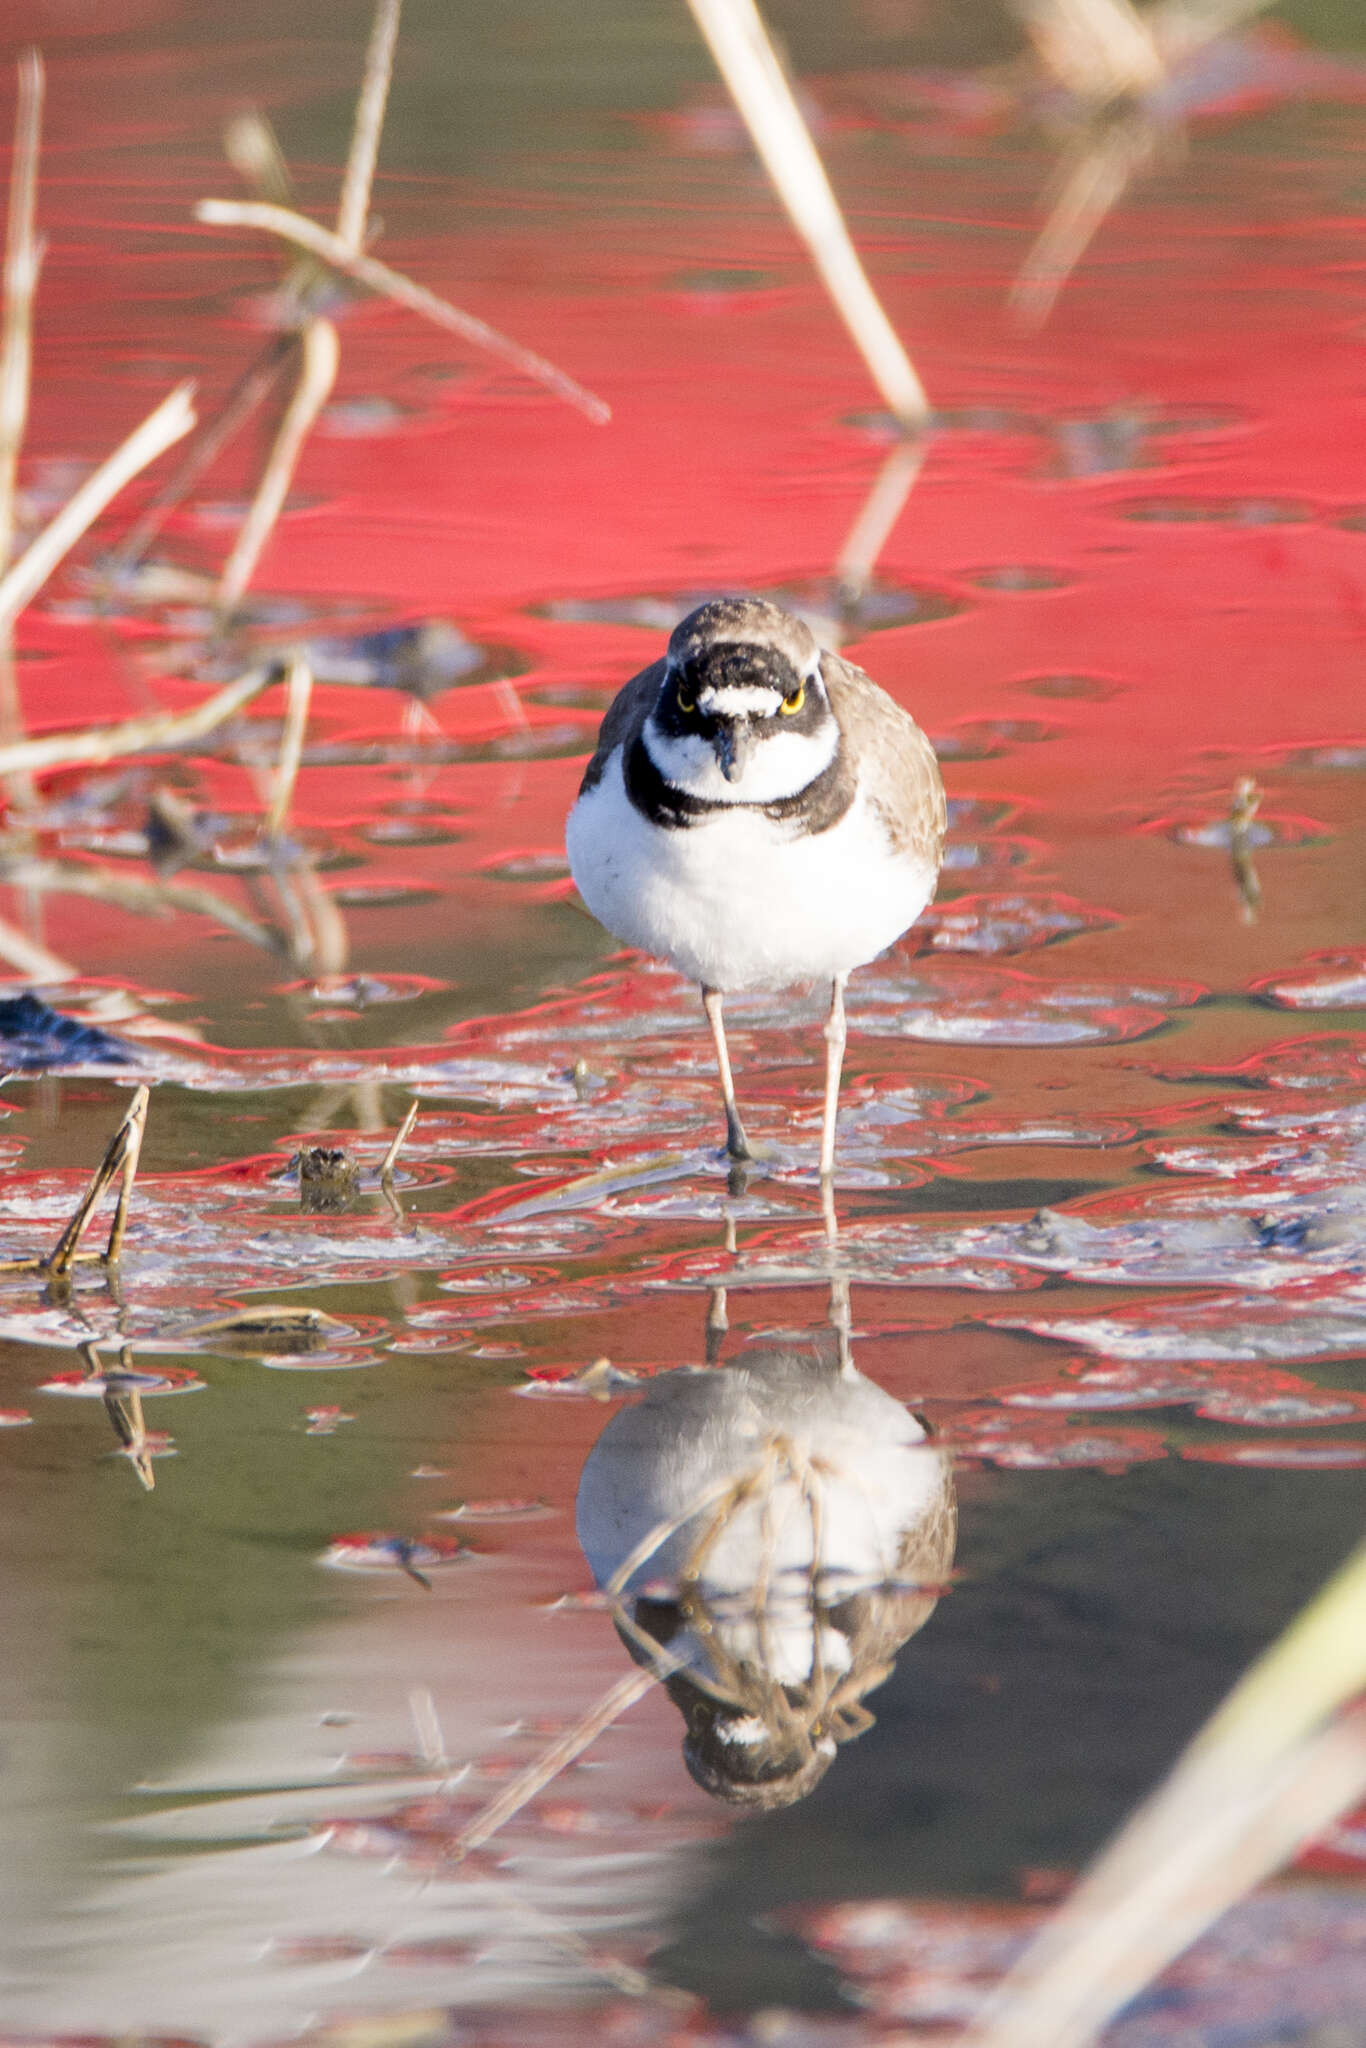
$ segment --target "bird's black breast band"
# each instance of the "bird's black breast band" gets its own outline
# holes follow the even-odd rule
[[[626,749],[623,770],[628,797],[636,809],[658,826],[675,829],[691,827],[725,813],[758,813],[778,823],[788,823],[808,833],[819,833],[832,827],[842,818],[853,800],[854,786],[840,747],[825,768],[807,785],[790,796],[762,803],[731,803],[699,797],[667,781],[650,754],[642,735]]]

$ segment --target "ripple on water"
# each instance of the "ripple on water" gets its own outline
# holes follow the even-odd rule
[[[1045,673],[1018,678],[1012,686],[1024,693],[1049,700],[1100,703],[1108,702],[1124,692],[1130,686],[1116,678],[1074,673],[1062,674]]]
[[[1164,1459],[1168,1454],[1166,1442],[1159,1431],[1124,1426],[1099,1428],[1092,1424],[1078,1424],[1061,1417],[1049,1419],[1005,1414],[998,1408],[970,1408],[952,1412],[941,1422],[939,1435],[958,1459],[976,1459],[1005,1469],[1032,1471],[1094,1469],[1119,1474],[1136,1464]]]
[[[1041,948],[1086,932],[1107,929],[1121,922],[1118,915],[1058,894],[1002,894],[963,895],[931,906],[918,921],[917,932],[926,933],[935,950],[990,955],[1007,955]]]
[[[1289,813],[1259,812],[1244,823],[1235,823],[1228,815],[1214,816],[1186,813],[1165,815],[1143,821],[1142,831],[1163,836],[1183,845],[1228,853],[1236,846],[1256,852],[1275,847],[1299,846],[1326,841],[1332,836],[1327,826],[1314,819]]]
[[[1111,1359],[1147,1364],[1189,1360],[1216,1363],[1262,1363],[1324,1361],[1366,1353],[1366,1284],[1314,1281],[1287,1286],[1279,1295],[1223,1296],[1191,1302],[1139,1303],[1089,1315],[1063,1314],[1045,1317],[992,1317],[993,1324],[1093,1350]]]
[[[834,578],[816,578],[757,589],[754,594],[802,617],[819,639],[826,641],[943,619],[964,610],[963,600],[931,584],[897,584],[875,579],[852,595]],[[605,597],[555,599],[534,608],[541,615],[567,623],[596,623],[639,627],[667,635],[679,621],[705,602],[731,593],[728,589],[699,587],[675,593],[610,595]]]
[[[1203,1001],[1208,992],[1198,984],[1074,983],[1043,981],[1016,970],[971,968],[946,961],[916,962],[910,970],[896,960],[879,965],[853,983],[848,1011],[856,1029],[874,1036],[908,1037],[946,1043],[1048,1047],[1121,1042],[1152,1034],[1167,1021],[1166,1012]]]
[[[1366,1468],[1366,1441],[1325,1442],[1321,1440],[1306,1442],[1289,1440],[1213,1445],[1190,1445],[1182,1447],[1180,1454],[1186,1460],[1264,1469],[1315,1471]]]
[[[1311,953],[1300,970],[1265,976],[1249,984],[1250,991],[1272,1006],[1300,1010],[1366,1008],[1366,948],[1357,947]]]
[[[74,1369],[57,1373],[39,1385],[38,1391],[57,1395],[102,1398],[109,1394],[136,1393],[143,1397],[171,1395],[205,1390],[206,1383],[189,1369],[167,1367],[159,1369],[112,1367],[103,1372]]]
[[[1321,1388],[1295,1376],[1256,1368],[1224,1369],[1210,1364],[1170,1365],[1156,1369],[1143,1364],[1095,1366],[1085,1362],[1069,1369],[1063,1380],[1010,1389],[995,1397],[1006,1407],[1067,1413],[1188,1406],[1203,1420],[1257,1427],[1323,1427],[1366,1420],[1366,1395]]]
[[[1250,1088],[1308,1092],[1350,1088],[1359,1089],[1366,1076],[1366,1034],[1324,1033],[1278,1043],[1231,1064],[1187,1067],[1153,1067],[1149,1070],[1162,1080],[1205,1084],[1229,1082]]]
[[[1290,498],[1263,496],[1222,497],[1171,494],[1128,499],[1111,508],[1123,519],[1156,526],[1202,524],[1249,528],[1311,523],[1317,518],[1317,507],[1306,501]]]

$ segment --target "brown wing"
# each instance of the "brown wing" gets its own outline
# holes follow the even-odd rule
[[[607,710],[600,729],[596,749],[586,768],[580,787],[580,796],[592,789],[600,781],[612,753],[618,745],[630,746],[639,735],[657,699],[667,663],[662,659],[651,664],[624,685]]]
[[[859,783],[869,803],[881,817],[894,851],[914,854],[939,867],[947,821],[945,791],[933,747],[912,717],[862,671],[836,656],[824,654],[821,661],[830,703],[849,749],[858,762]]]

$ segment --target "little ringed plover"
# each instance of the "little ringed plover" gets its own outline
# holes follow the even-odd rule
[[[700,606],[673,630],[665,655],[629,681],[611,704],[566,827],[572,876],[589,910],[620,940],[664,960],[700,985],[718,1059],[731,1157],[752,1157],[736,1104],[722,1012],[724,994],[827,979],[832,983],[820,1169],[827,1180],[833,1171],[836,1108],[846,1032],[842,989],[851,970],[885,951],[921,914],[936,888],[946,822],[945,795],[934,751],[914,720],[862,671],[819,646],[804,622],[763,599],[726,597]]]

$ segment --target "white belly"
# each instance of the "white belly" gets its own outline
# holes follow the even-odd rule
[[[937,872],[927,862],[893,852],[881,823],[858,796],[839,822],[821,834],[798,835],[760,813],[740,808],[673,830],[655,826],[629,803],[619,749],[596,787],[580,797],[569,816],[566,838],[571,871],[586,905],[606,928],[625,943],[666,960],[691,980],[723,991],[772,988],[845,974],[885,950],[912,924],[932,896]]]

